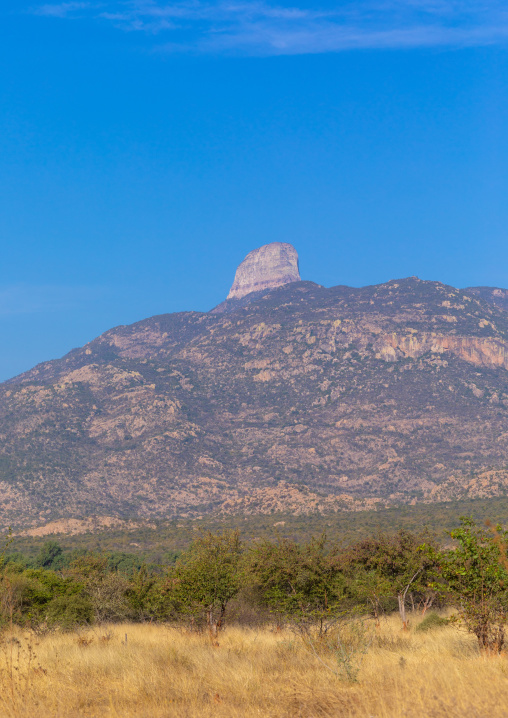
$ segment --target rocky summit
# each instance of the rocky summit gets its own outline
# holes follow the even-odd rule
[[[294,247],[288,243],[275,242],[263,246],[250,252],[237,269],[234,282],[226,299],[240,299],[251,293],[275,288],[293,282],[300,281],[298,255]]]
[[[484,287],[461,289],[412,277],[363,288],[340,286],[329,288],[298,280],[297,254],[289,244],[274,244],[254,250],[239,267],[227,311],[166,314],[110,330],[59,360],[46,362],[0,386],[0,516],[5,525],[28,527],[95,517],[101,521],[150,519],[227,513],[341,511],[409,503],[496,496],[508,492],[508,312],[505,306],[506,290]]]

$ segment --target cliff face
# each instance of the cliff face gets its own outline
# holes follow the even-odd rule
[[[415,359],[427,353],[438,354],[452,354],[467,362],[480,366],[491,367],[502,367],[508,370],[508,345],[504,340],[486,338],[447,336],[433,334],[425,334],[404,336],[394,333],[388,336],[384,335],[378,338],[374,345],[378,352],[380,357],[388,361],[396,361],[401,358],[408,357]]]
[[[291,244],[275,242],[261,247],[250,252],[237,269],[234,282],[226,299],[240,299],[250,293],[271,289],[293,282],[300,281],[297,252]]]
[[[344,287],[323,288],[309,282],[295,282],[251,295],[249,303],[225,314],[187,313],[157,316],[130,326],[113,329],[60,360],[44,364],[0,386],[0,516],[12,525],[41,524],[62,518],[82,518],[92,515],[140,518],[199,515],[205,512],[355,509],[382,504],[497,495],[508,490],[508,312],[467,291],[413,278],[360,289]]]

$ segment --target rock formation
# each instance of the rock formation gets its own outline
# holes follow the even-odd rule
[[[278,287],[293,282],[300,281],[297,252],[291,244],[287,243],[274,242],[263,246],[250,252],[238,267],[233,284],[229,293],[227,299],[239,299],[250,293]]]

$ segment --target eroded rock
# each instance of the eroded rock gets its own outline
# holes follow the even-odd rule
[[[239,299],[252,292],[275,288],[293,282],[300,281],[298,261],[298,255],[294,247],[288,243],[275,242],[263,246],[250,252],[238,267],[233,284],[229,293],[227,299]]]

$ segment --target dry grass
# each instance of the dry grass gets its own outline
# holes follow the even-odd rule
[[[0,649],[0,715],[12,717],[103,717],[190,718],[206,716],[221,718],[271,716],[278,718],[323,718],[327,716],[391,718],[434,716],[469,718],[506,716],[508,711],[508,660],[505,656],[481,657],[473,638],[448,625],[428,633],[402,632],[395,617],[372,629],[372,640],[363,660],[355,684],[332,674],[294,634],[229,628],[220,638],[220,646],[213,647],[207,637],[156,625],[118,625],[77,634],[50,634],[39,639],[20,632],[4,635]],[[324,652],[320,656],[333,664],[333,656]]]

